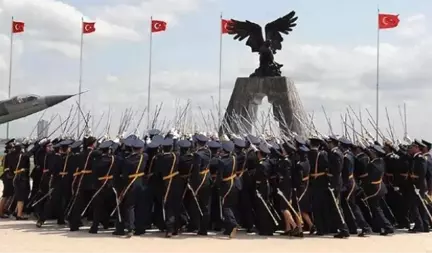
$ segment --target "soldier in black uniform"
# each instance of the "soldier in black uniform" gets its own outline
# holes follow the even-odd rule
[[[64,212],[69,200],[71,177],[71,168],[68,164],[69,150],[69,146],[74,142],[71,140],[65,140],[55,145],[60,147],[59,153],[57,153],[49,158],[51,162],[49,167],[49,191],[45,194],[49,194],[46,200],[41,207],[43,209],[38,218],[36,226],[40,228],[48,218],[52,217],[54,212],[57,217],[57,225],[65,225]]]
[[[432,200],[432,156],[430,152],[430,151],[432,147],[432,143],[428,142],[429,141],[422,140],[422,142],[425,146],[422,151],[423,152],[423,156],[426,158],[427,162],[426,182],[427,184],[427,193]]]
[[[205,146],[209,139],[205,136],[201,134],[195,135],[196,143],[196,150],[194,154],[194,163],[191,175],[191,185],[194,190],[201,208],[202,213],[202,217],[200,217],[198,235],[202,235],[206,236],[207,234],[208,227],[210,215],[211,189],[211,177],[210,172],[208,167],[210,162],[211,157],[211,153],[209,149]]]
[[[268,155],[271,153],[266,143],[261,143],[258,147],[257,156],[259,163],[256,169],[254,177],[255,181],[256,191],[257,200],[255,208],[256,214],[256,224],[259,234],[265,236],[272,236],[276,227],[279,225],[269,206],[270,204],[270,194],[269,177],[271,170],[271,165],[268,159]]]
[[[115,235],[126,235],[131,238],[135,225],[135,219],[137,214],[134,210],[137,202],[142,201],[136,197],[141,195],[143,188],[143,182],[142,178],[145,173],[145,168],[147,163],[148,157],[147,153],[143,153],[144,143],[141,139],[129,139],[130,144],[126,144],[132,147],[132,153],[127,157],[125,159],[120,170],[124,186],[125,186],[119,196],[121,216],[122,220],[117,219],[116,226],[116,230],[112,233]],[[124,232],[126,228],[127,233]]]
[[[301,224],[301,215],[300,210],[296,210],[293,204],[298,202],[291,200],[295,199],[293,196],[293,188],[294,188],[292,176],[294,173],[295,167],[294,169],[295,164],[293,164],[290,158],[283,147],[280,150],[282,151],[281,156],[274,170],[276,177],[276,183],[275,187],[276,197],[278,199],[279,207],[284,219],[284,224],[285,226],[283,235],[287,235],[291,236],[302,237],[303,236]]]
[[[121,164],[121,158],[113,154],[114,141],[108,140],[101,143],[98,148],[101,152],[101,156],[96,158],[94,165],[94,169],[95,187],[96,191],[92,197],[93,201],[93,222],[88,233],[96,234],[98,232],[99,224],[102,223],[104,227],[108,227],[110,215],[109,211],[113,209],[112,203],[116,203],[115,198],[117,197],[113,189],[114,185],[114,175],[118,175],[118,169]],[[89,207],[90,203],[87,204]]]
[[[372,226],[381,230],[380,234],[383,235],[393,234],[393,227],[385,216],[380,204],[381,200],[387,192],[383,179],[385,171],[385,161],[381,158],[385,155],[385,151],[378,145],[374,145],[367,149],[367,150],[371,159],[367,167],[367,175],[364,179],[363,184],[363,188],[365,192],[365,196],[364,200],[368,202],[371,212],[372,212],[373,222]]]
[[[162,185],[161,198],[163,218],[165,223],[166,235],[164,235],[168,238],[178,233],[176,225],[177,219],[179,219],[182,194],[181,188],[182,182],[179,176],[178,177],[179,154],[173,150],[174,142],[172,138],[166,138],[162,143],[162,153],[159,154],[154,161],[154,172],[162,181]]]
[[[94,184],[93,165],[94,158],[100,155],[98,151],[95,150],[96,143],[97,141],[95,137],[91,136],[86,136],[83,141],[83,150],[77,158],[77,168],[74,174],[77,177],[74,179],[75,183],[72,187],[75,187],[74,190],[69,211],[69,223],[70,231],[78,231],[81,224],[82,213],[88,203],[93,195],[94,191]]]
[[[194,201],[193,196],[191,196],[192,192],[190,192],[189,177],[192,170],[193,162],[193,156],[190,151],[192,144],[189,140],[178,140],[177,144],[179,148],[179,164],[178,166],[179,176],[182,182],[181,190],[182,194],[181,207],[181,212],[180,219],[177,220],[177,226],[176,230],[178,230],[182,227],[190,222],[190,217],[189,213],[191,212],[192,208],[196,208],[196,206],[192,207]]]
[[[426,181],[427,165],[427,161],[422,154],[421,149],[425,145],[416,140],[410,145],[409,152],[412,156],[411,166],[409,175],[411,183],[409,189],[409,197],[410,214],[415,224],[414,228],[409,232],[429,232],[429,218],[425,206],[424,201],[426,189]]]
[[[13,151],[14,147],[14,143],[15,139],[10,139],[5,145],[5,154],[2,161],[3,169],[4,167],[3,173],[0,177],[3,183],[3,190],[2,197],[0,201],[0,218],[9,218],[9,211],[7,210],[9,205],[9,201],[13,201],[14,192],[13,179],[14,178],[13,167],[12,170],[9,166],[9,162],[8,162],[10,154]]]
[[[211,178],[211,193],[210,214],[210,218],[209,229],[217,231],[221,231],[223,226],[221,213],[222,213],[220,198],[219,194],[218,189],[215,185],[218,170],[219,166],[219,152],[221,147],[221,143],[217,140],[211,140],[207,142],[207,146],[211,153],[211,158],[209,163],[209,167]],[[194,221],[194,225],[198,227],[199,221]],[[197,215],[193,215],[197,217]]]
[[[372,232],[370,226],[366,221],[359,207],[356,202],[356,195],[358,186],[355,181],[354,175],[355,167],[355,159],[354,155],[351,151],[350,148],[352,144],[351,141],[344,137],[339,138],[340,148],[343,152],[344,157],[343,159],[342,178],[343,184],[341,194],[341,205],[343,209],[346,219],[349,230],[351,234],[357,234],[357,227],[361,228],[362,232],[358,235],[362,237]]]
[[[8,158],[6,166],[14,172],[13,184],[14,188],[14,193],[15,199],[17,203],[16,210],[17,214],[16,216],[16,220],[27,220],[27,218],[23,216],[24,204],[27,200],[30,192],[29,186],[30,172],[30,160],[28,156],[22,151],[22,144],[16,143],[13,150]]]
[[[53,154],[54,154],[53,143],[49,140],[43,140],[40,146],[41,148],[36,154],[35,160],[36,164],[37,170],[40,170],[40,174],[41,174],[37,192],[35,196],[32,200],[35,202],[39,202],[34,207],[35,214],[38,218],[43,215],[45,203],[49,199],[45,198],[44,200],[40,201],[43,197],[48,194],[49,188],[49,182],[50,178],[49,171],[49,164]]]
[[[256,137],[249,134],[246,139],[245,147],[246,151],[245,152],[245,167],[243,175],[241,177],[241,188],[239,194],[239,217],[237,217],[242,225],[246,230],[247,233],[254,233],[254,208],[257,204],[255,179],[254,178],[257,167],[259,163],[255,148],[260,144],[260,140]]]
[[[329,178],[330,183],[330,187],[328,188],[328,192],[330,195],[330,202],[332,207],[331,210],[334,217],[336,228],[338,229],[338,233],[333,237],[338,238],[342,238],[349,237],[348,230],[340,203],[341,192],[342,188],[342,178],[343,162],[344,156],[342,152],[338,146],[339,142],[338,138],[334,136],[330,136],[328,143],[329,150],[328,157],[328,166],[329,170],[327,174]]]
[[[233,153],[234,149],[234,143],[230,141],[223,141],[222,144],[221,154],[218,172],[216,182],[215,184],[219,191],[222,208],[223,219],[224,223],[224,235],[228,235],[232,238],[235,237],[237,229],[237,222],[234,214],[234,210],[238,202],[238,195],[239,187],[238,180],[236,174],[237,169],[236,168],[236,157]]]

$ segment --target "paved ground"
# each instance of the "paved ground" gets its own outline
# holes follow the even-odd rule
[[[255,235],[247,235],[240,231],[236,239],[230,239],[217,235],[212,235],[205,238],[192,235],[183,235],[170,239],[163,238],[161,233],[153,232],[143,236],[128,238],[120,238],[112,236],[110,232],[103,232],[97,235],[88,234],[86,229],[79,232],[72,232],[53,224],[48,224],[44,229],[36,229],[34,221],[0,220],[0,252],[131,252],[187,252],[191,253],[214,252],[284,252],[292,251],[297,252],[391,252],[432,252],[432,234],[408,234],[401,232],[389,237],[375,236],[364,238],[352,237],[348,239],[342,239],[307,237],[300,239],[292,239],[280,236],[275,236],[271,238],[260,237]]]
[[[236,239],[231,239],[215,234],[205,237],[188,234],[169,239],[163,238],[163,233],[153,232],[140,237],[122,238],[112,236],[109,230],[96,235],[87,234],[88,227],[78,232],[69,232],[67,228],[48,223],[43,229],[37,229],[34,220],[24,221],[11,220],[0,220],[0,252],[101,252],[105,253],[112,252],[185,252],[191,253],[220,252],[312,252],[316,253],[323,252],[341,252],[345,253],[354,252],[423,252],[432,253],[432,234],[409,234],[401,231],[394,235],[385,237],[376,235],[365,238],[352,237],[348,239],[334,239],[330,237],[306,237],[302,239],[296,239],[280,236],[268,238],[255,235],[247,235],[243,232],[239,232]],[[0,193],[3,188],[0,181]]]

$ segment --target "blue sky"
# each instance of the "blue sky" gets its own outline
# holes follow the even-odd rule
[[[90,21],[96,21],[96,33],[84,36],[84,54],[83,89],[91,91],[83,98],[87,108],[101,112],[109,106],[116,107],[118,116],[124,108],[134,105],[145,106],[147,97],[149,16],[168,21],[168,28],[166,32],[153,35],[152,95],[156,102],[165,101],[164,113],[169,117],[172,113],[175,99],[191,99],[204,108],[211,109],[210,96],[217,96],[219,50],[220,12],[226,18],[255,21],[262,26],[294,9],[299,16],[298,25],[290,35],[284,37],[283,50],[276,55],[276,60],[285,64],[284,74],[295,81],[307,111],[319,110],[323,104],[333,115],[334,121],[338,121],[339,114],[348,105],[361,105],[373,109],[374,98],[377,22],[377,6],[384,13],[399,14],[401,22],[398,28],[381,32],[382,70],[383,104],[392,108],[404,102],[408,103],[410,111],[418,112],[430,91],[428,85],[431,75],[427,70],[432,64],[432,56],[428,49],[431,44],[430,22],[432,2],[424,0],[413,1],[395,0],[370,1],[300,0],[283,1],[277,0],[259,1],[251,0],[158,0],[62,0],[3,0],[0,4],[0,34],[5,41],[0,46],[0,74],[2,95],[7,94],[8,33],[10,14],[26,23],[26,33],[16,35],[13,83],[13,93],[29,93],[46,94],[75,93],[78,88],[80,17],[85,16]],[[250,74],[256,66],[257,56],[250,53],[244,42],[233,41],[229,35],[223,35],[223,106],[227,103],[236,77]],[[17,134],[25,133],[31,127],[27,126],[35,116],[15,122]],[[68,111],[71,102],[51,109],[52,113]],[[413,125],[413,131],[419,132],[423,123]],[[420,90],[423,98],[413,96]],[[399,121],[398,114],[394,109],[395,121]],[[318,120],[325,129],[325,122],[322,118]],[[6,67],[1,69],[2,60]]]

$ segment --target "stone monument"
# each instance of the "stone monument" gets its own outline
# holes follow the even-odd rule
[[[257,114],[258,106],[262,104],[262,100],[266,95],[269,102],[273,107],[273,113],[275,118],[280,124],[281,130],[285,132],[294,132],[300,135],[305,135],[305,130],[301,123],[295,115],[299,117],[305,123],[306,114],[293,81],[288,78],[281,76],[281,67],[284,65],[274,62],[274,56],[277,50],[281,50],[283,38],[281,34],[289,34],[296,25],[297,18],[294,11],[269,23],[265,27],[265,32],[266,40],[263,38],[261,26],[249,21],[240,21],[232,19],[228,22],[227,29],[229,34],[234,35],[234,39],[241,41],[247,38],[246,45],[250,47],[252,52],[258,52],[260,56],[260,66],[248,77],[238,77],[220,128],[220,133],[229,132],[228,129],[236,133],[240,133],[237,123],[232,120],[234,114],[238,114],[243,126],[244,124],[250,133],[252,127],[251,122],[255,122],[257,118]]]

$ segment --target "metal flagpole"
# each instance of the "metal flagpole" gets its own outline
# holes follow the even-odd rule
[[[380,63],[379,65],[380,60],[379,55],[380,57],[380,37],[379,18],[379,6],[377,9],[377,16],[378,20],[377,25],[377,63],[376,82],[376,139],[378,142],[379,132],[379,71]]]
[[[12,77],[12,73],[13,55],[13,34],[14,36],[13,29],[13,25],[14,19],[12,15],[11,25],[10,28],[11,28],[10,39],[10,54],[9,71],[8,90],[8,98],[11,98],[11,91]],[[6,126],[6,139],[9,139],[9,121]]]
[[[147,111],[147,118],[148,130],[151,126],[150,125],[150,117],[151,93],[151,80],[152,62],[152,28],[153,30],[152,23],[152,15],[150,18],[150,22],[149,49],[149,60],[148,79],[148,92]]]
[[[80,49],[80,53],[79,80],[79,87],[78,104],[81,109],[81,99],[82,81],[82,75],[83,49],[83,26],[84,20],[82,16],[81,23],[81,34]],[[77,129],[77,138],[79,138],[80,134],[80,130],[81,116],[78,112],[77,114],[78,118],[77,120],[78,124]]]
[[[408,136],[407,127],[407,118],[406,107],[406,103],[404,103],[404,137],[407,137]]]
[[[220,27],[220,41],[219,50],[219,78],[218,103],[218,127],[220,127],[222,122],[222,118],[221,111],[222,111],[221,106],[221,97],[222,83],[221,79],[222,71],[222,35],[223,31],[222,22],[222,12],[220,15],[220,23],[219,21]]]

